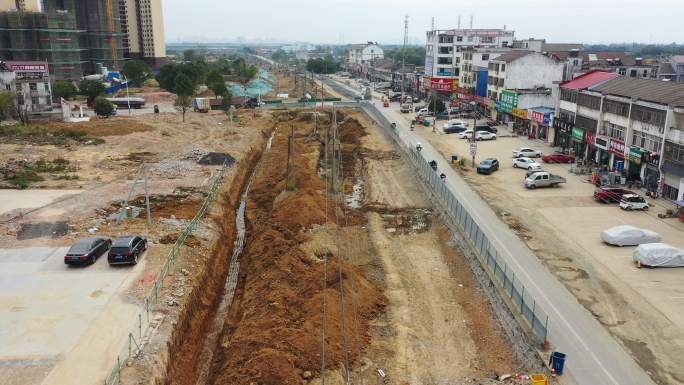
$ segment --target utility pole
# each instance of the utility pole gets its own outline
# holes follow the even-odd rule
[[[295,167],[295,142],[294,131],[295,127],[293,124],[289,124],[291,131],[291,135],[288,148],[288,170],[286,173],[286,189],[290,189],[290,185],[292,190],[296,189]],[[292,185],[289,184],[289,172],[290,166],[291,164],[292,176]],[[290,153],[292,161],[290,165]]]

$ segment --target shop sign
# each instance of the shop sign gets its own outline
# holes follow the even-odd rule
[[[612,138],[611,137],[609,145],[610,147],[610,151],[615,154],[622,158],[624,157],[625,153],[625,143]]]
[[[495,111],[496,110],[501,110],[501,102],[497,101],[494,104]]]
[[[425,76],[423,82],[424,82],[423,85],[424,89],[429,90],[431,89],[431,85],[432,79],[429,77]]]
[[[588,131],[585,131],[585,135],[584,140],[588,143],[595,146],[595,140],[596,134],[592,132]]]
[[[571,123],[564,120],[562,120],[558,118],[554,118],[553,121],[553,127],[557,130],[561,132],[566,134],[570,133],[573,129],[573,127]]]
[[[472,100],[472,95],[464,94],[459,92],[458,95],[458,99],[465,102],[468,102]]]
[[[494,109],[495,108],[495,104],[496,104],[494,100],[490,99],[487,99],[488,106],[490,109]]]
[[[544,113],[538,111],[532,110],[531,111],[531,120],[538,123],[543,124],[544,122]]]
[[[513,113],[513,108],[517,108],[518,98],[518,93],[506,90],[503,90],[501,96],[501,110],[508,113]]]
[[[660,158],[660,157],[659,153],[644,152],[643,159],[645,164],[653,168],[659,168]]]
[[[451,92],[453,87],[453,79],[434,79],[434,78],[430,80],[430,85],[431,89],[435,89],[438,91],[442,91]]]
[[[526,119],[527,117],[527,110],[525,109],[513,108],[513,115],[521,119]]]
[[[551,114],[547,114],[549,113],[545,114],[544,115],[544,120],[543,124],[546,126],[551,126],[551,122],[552,118]]]
[[[572,127],[571,136],[576,139],[581,141],[584,140],[585,133],[584,130],[580,129],[576,127]]]
[[[608,150],[610,145],[610,137],[599,135],[594,134],[595,136],[594,141],[594,145],[598,148],[605,150]]]
[[[483,105],[488,105],[488,102],[484,101],[487,100],[483,97],[478,95],[475,95],[474,98],[475,101]]]
[[[630,147],[629,152],[629,161],[638,165],[641,165],[642,163],[643,152],[635,148]]]
[[[11,70],[16,71],[39,72],[46,72],[48,67],[44,64],[31,64],[33,65],[25,64],[13,64],[3,63],[5,67]]]
[[[437,72],[437,76],[452,76],[452,72]]]
[[[469,90],[468,89],[464,87],[457,86],[456,85],[455,90],[457,93],[466,95],[469,94]]]

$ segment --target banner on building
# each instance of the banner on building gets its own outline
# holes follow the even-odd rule
[[[643,152],[635,148],[630,147],[629,152],[629,161],[638,165],[641,165],[642,163]]]
[[[531,120],[535,122],[540,124],[544,124],[544,119],[545,117],[543,112],[540,112],[535,110],[531,110]]]
[[[564,133],[565,134],[569,134],[572,130],[573,128],[572,123],[562,120],[558,118],[554,118],[553,123],[553,127],[560,132]]]
[[[425,59],[425,74],[432,76],[433,74],[433,62],[434,58],[431,56],[426,56]]]
[[[525,109],[513,108],[512,114],[517,117],[521,119],[527,119],[527,110]]]
[[[501,99],[500,103],[501,105],[500,109],[505,112],[512,114],[513,108],[517,108],[518,96],[517,92],[509,91],[504,89],[501,94]]]
[[[581,129],[576,127],[572,127],[572,129],[571,136],[575,139],[582,141],[584,140],[585,134],[584,130]]]
[[[430,79],[430,89],[434,89],[438,91],[447,92],[452,92],[453,88],[453,79],[443,79],[441,78],[437,79],[434,78]]]
[[[622,158],[626,157],[625,156],[625,143],[612,138],[611,137],[609,145],[610,147],[610,151],[615,154]]]

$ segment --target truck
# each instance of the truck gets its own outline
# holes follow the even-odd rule
[[[130,105],[131,108],[139,109],[145,106],[145,99],[139,98],[107,98],[111,103],[118,107],[122,108],[126,108]]]
[[[257,98],[255,97],[245,96],[247,97],[234,97],[233,100],[233,105],[237,108],[254,108],[259,107],[259,102]]]
[[[223,99],[221,98],[211,98],[210,100],[209,98],[210,105],[210,109],[213,110],[220,110],[222,105]]]
[[[380,82],[375,86],[376,90],[379,90],[389,88],[391,87],[391,82]]]
[[[534,189],[538,187],[547,187],[545,186],[557,187],[561,183],[566,183],[566,179],[560,176],[551,174],[551,173],[544,171],[538,171],[534,172],[528,173],[524,183],[526,188]]]
[[[207,113],[211,107],[210,104],[209,98],[194,98],[194,111],[196,111],[202,113]]]

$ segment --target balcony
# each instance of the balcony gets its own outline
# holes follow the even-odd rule
[[[27,111],[32,112],[40,112],[53,111],[53,109],[52,105],[49,105],[40,104],[36,105],[30,105],[27,107]]]

